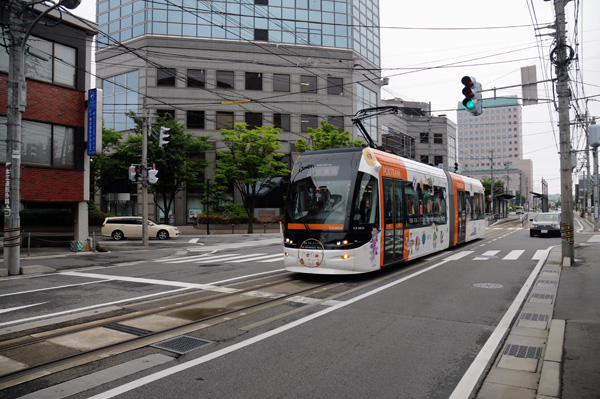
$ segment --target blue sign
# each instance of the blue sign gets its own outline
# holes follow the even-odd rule
[[[88,93],[88,137],[87,141],[88,145],[87,150],[88,155],[96,155],[97,148],[96,147],[97,134],[96,130],[97,110],[97,89],[91,89]]]

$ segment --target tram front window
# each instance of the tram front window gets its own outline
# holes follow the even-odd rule
[[[339,165],[331,166],[313,166],[302,172],[305,176],[293,181],[290,188],[290,200],[288,211],[289,222],[317,224],[344,224],[345,218],[345,211],[347,206],[351,182],[345,173],[341,173]]]

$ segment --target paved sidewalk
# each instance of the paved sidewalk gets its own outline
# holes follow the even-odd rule
[[[600,289],[600,233],[594,232],[591,223],[576,216],[585,229],[576,235],[575,261],[572,265],[561,259],[560,245],[551,250],[534,283],[500,351],[476,396],[477,398],[494,399],[506,398],[533,399],[562,398],[593,399],[600,398]]]

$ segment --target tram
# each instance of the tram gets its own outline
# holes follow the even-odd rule
[[[411,160],[373,148],[354,147],[310,152],[300,154],[293,168],[285,209],[284,232],[284,264],[287,271],[316,274],[354,274],[370,272],[401,263],[483,237],[485,232],[484,189],[480,181]]]

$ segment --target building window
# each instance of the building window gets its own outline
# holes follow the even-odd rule
[[[440,133],[434,133],[434,143],[437,144],[443,144],[443,135]]]
[[[290,92],[290,75],[286,74],[273,74],[273,91],[286,92]]]
[[[230,130],[234,128],[234,113],[232,112],[219,112],[219,110],[216,114],[216,128],[217,130],[224,129],[228,129]]]
[[[317,91],[317,76],[312,75],[310,76],[306,75],[302,75],[301,78],[301,92],[306,93],[316,93]]]
[[[308,131],[308,128],[312,128],[317,129],[318,127],[318,116],[314,115],[301,115],[301,131],[305,133],[309,132]]]
[[[252,130],[262,126],[263,122],[262,121],[262,113],[250,112],[246,112],[245,115],[245,121],[249,130]]]
[[[218,88],[229,89],[233,89],[234,87],[234,72],[232,71],[217,71],[217,86]]]
[[[337,129],[340,133],[344,131],[344,117],[342,116],[331,116],[329,117],[328,118],[328,123],[336,127]]]
[[[438,166],[443,165],[443,156],[436,155],[435,157],[434,155],[434,166],[436,167],[440,167]]]
[[[74,87],[76,83],[76,49],[36,37],[31,36],[27,43],[28,47],[36,49],[40,53],[44,55],[45,59],[39,58],[29,54],[25,54],[25,71],[26,77],[48,82]],[[6,47],[0,48],[0,70],[8,72],[9,66],[9,55]]]
[[[254,29],[254,40],[257,41],[268,41],[269,35],[269,33],[267,29]]]
[[[258,91],[262,90],[263,83],[262,74],[263,73],[251,72],[246,72],[245,75],[245,90],[258,90]]]
[[[285,132],[289,132],[291,127],[290,120],[290,114],[286,114],[276,113],[274,115],[274,126],[281,129],[281,130]]]
[[[27,164],[40,165],[72,169],[75,165],[75,128],[63,126],[24,120],[22,123],[22,134],[21,157],[23,164]],[[0,162],[5,162],[6,155],[7,117],[0,117]]]
[[[429,133],[427,132],[421,132],[420,135],[420,143],[429,143]]]
[[[343,94],[343,78],[329,77],[327,79],[327,94],[334,95],[339,95]]]
[[[420,162],[427,164],[429,164],[429,156],[427,155],[421,155],[420,158]]]
[[[138,113],[138,108],[139,98],[138,100],[139,75],[138,70],[104,79],[102,83],[103,93],[103,118],[105,127],[114,129],[117,131],[122,131],[135,128],[135,123],[131,118],[127,117],[127,112],[132,111]]]
[[[205,129],[205,112],[203,111],[187,111],[187,128],[196,129]]]
[[[157,71],[157,86],[168,86],[172,87],[175,86],[175,82],[176,70],[175,68],[158,68]]]
[[[253,2],[257,5],[269,5],[268,0],[256,0]]]
[[[204,88],[205,86],[205,71],[200,69],[188,69],[187,74],[187,87],[195,87]]]

